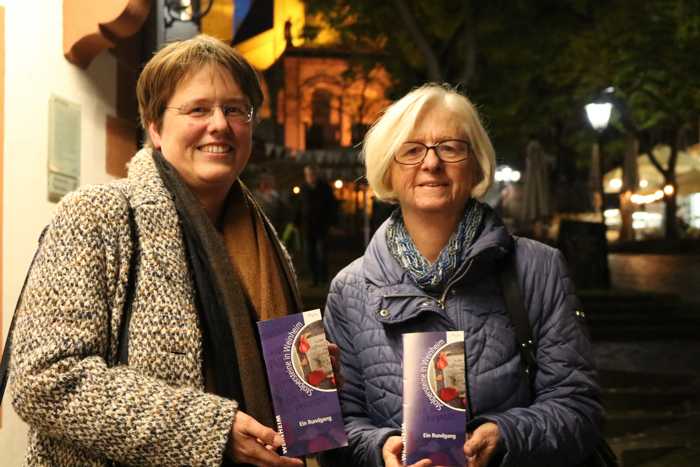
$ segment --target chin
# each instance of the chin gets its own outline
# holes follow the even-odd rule
[[[230,167],[226,169],[220,168],[216,169],[200,170],[198,174],[198,179],[206,184],[217,185],[232,183],[238,177],[238,173]]]
[[[426,203],[424,204],[420,204],[415,207],[415,211],[421,213],[431,214],[440,213],[446,213],[454,209],[448,203]]]

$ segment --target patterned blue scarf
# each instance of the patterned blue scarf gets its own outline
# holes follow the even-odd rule
[[[458,266],[464,260],[468,249],[475,239],[485,214],[484,206],[473,198],[467,202],[464,215],[457,228],[441,251],[436,261],[432,264],[418,251],[405,226],[400,209],[395,210],[391,217],[391,221],[386,231],[386,240],[391,254],[410,275],[419,287],[430,292],[437,292],[442,291],[456,271]]]

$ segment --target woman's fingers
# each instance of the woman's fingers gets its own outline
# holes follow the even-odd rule
[[[402,467],[401,457],[403,448],[403,444],[401,438],[398,436],[391,436],[386,440],[382,449],[382,453],[385,464],[385,467]],[[430,459],[421,459],[421,460],[409,466],[410,467],[429,467],[433,465]]]
[[[239,411],[236,416],[233,428],[240,430],[241,433],[254,439],[259,439],[264,444],[268,444],[276,448],[281,447],[283,443],[282,438],[277,432],[267,426],[263,425],[253,418],[241,411]]]
[[[410,467],[429,467],[433,465],[431,460],[429,459],[423,459],[418,462],[411,465]]]
[[[491,422],[487,422],[477,427],[466,442],[463,449],[468,461],[470,467],[483,467],[487,466],[492,455],[500,439],[500,432],[497,425]]]
[[[331,364],[335,375],[336,387],[341,388],[344,382],[344,380],[340,371],[340,349],[336,344],[328,342],[327,346],[331,361]]]
[[[400,458],[402,450],[402,439],[398,436],[390,436],[385,442],[382,449],[382,455],[385,463],[385,467],[401,467],[402,465]]]
[[[303,466],[303,462],[299,459],[280,456],[273,449],[282,446],[282,440],[280,435],[270,428],[263,425],[253,418],[239,410],[230,431],[230,454],[234,461],[240,463],[247,463],[259,466],[290,467],[296,467]]]

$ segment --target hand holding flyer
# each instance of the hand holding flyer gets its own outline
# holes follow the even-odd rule
[[[278,429],[283,438],[283,454],[291,456],[299,456],[347,445],[347,436],[345,432],[336,386],[336,379],[331,362],[320,310],[314,310],[258,323],[263,351]]]
[[[404,464],[412,464],[422,459],[430,459],[435,465],[450,466],[464,466],[466,462],[464,449],[468,401],[467,394],[464,340],[464,333],[460,331],[413,333],[403,335],[404,391],[403,424],[402,428]]]

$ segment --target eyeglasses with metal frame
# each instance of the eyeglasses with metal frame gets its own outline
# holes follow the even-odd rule
[[[415,141],[409,141],[402,144],[394,155],[394,159],[397,163],[405,165],[417,165],[422,163],[427,155],[429,150],[433,149],[439,160],[445,163],[456,163],[466,160],[472,151],[471,145],[468,141],[459,139],[447,139],[432,145],[427,145],[421,142]]]
[[[244,103],[240,103],[213,105],[197,103],[195,104],[186,104],[178,107],[174,106],[164,107],[167,109],[177,110],[180,115],[186,116],[195,121],[207,121],[214,113],[216,108],[220,108],[226,120],[232,123],[237,123],[242,124],[251,122],[254,115],[254,107]]]

